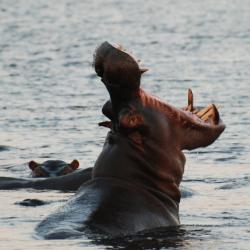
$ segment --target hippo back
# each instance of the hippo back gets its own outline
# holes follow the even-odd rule
[[[83,185],[76,194],[63,207],[52,214],[37,226],[37,232],[42,236],[46,238],[62,238],[78,234],[86,228],[92,227],[98,230],[102,233],[106,233],[114,235],[129,234],[147,229],[165,226],[173,226],[179,224],[178,209],[178,205],[170,198],[161,194],[162,196],[159,200],[157,196],[152,194],[150,190],[145,190],[139,187],[117,179],[109,178],[96,178]],[[165,200],[162,202],[163,196]]]

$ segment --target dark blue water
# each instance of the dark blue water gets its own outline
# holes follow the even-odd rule
[[[109,1],[45,0],[41,1],[23,0],[0,0],[0,176],[29,177],[27,162],[31,160],[44,161],[48,159],[59,159],[67,161],[78,159],[83,169],[92,166],[100,151],[107,131],[96,124],[103,119],[100,110],[108,95],[91,67],[93,53],[96,47],[105,40],[122,44],[142,60],[144,66],[150,69],[143,78],[143,88],[150,92],[179,107],[186,106],[186,90],[192,87],[196,104],[205,105],[213,102],[219,105],[222,118],[228,127],[217,142],[207,148],[186,153],[187,161],[183,184],[184,189],[189,191],[182,200],[180,206],[181,228],[171,230],[161,229],[124,239],[91,239],[87,236],[80,239],[47,241],[37,238],[34,232],[35,225],[47,215],[66,201],[73,194],[50,191],[40,192],[29,190],[0,192],[0,248],[5,250],[16,249],[63,249],[86,249],[122,248],[133,249],[249,249],[250,235],[250,96],[250,0],[236,1],[231,0],[143,1]],[[46,205],[39,207],[24,207],[14,204],[28,198],[35,198],[48,201]]]

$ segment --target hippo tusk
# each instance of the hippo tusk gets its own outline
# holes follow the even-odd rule
[[[213,120],[215,124],[218,124],[220,119],[220,117],[217,107],[213,104],[212,103],[213,109]]]
[[[206,121],[213,120],[211,121],[215,124],[219,124],[218,123],[220,119],[219,113],[217,107],[213,104],[210,105],[206,108],[197,113],[197,114],[202,120],[206,122]]]
[[[188,105],[187,110],[191,112],[194,110],[193,103],[193,93],[191,89],[188,89]]]
[[[195,114],[200,118],[204,117],[204,115],[208,112],[209,112],[212,107],[212,105],[211,105],[207,106],[207,107],[200,110]]]
[[[219,113],[217,107],[213,104],[211,104],[205,108],[201,109],[202,110],[194,109],[194,100],[193,93],[191,89],[188,89],[188,104],[186,110],[187,111],[191,112],[197,116],[201,119],[206,122],[211,121],[215,124],[218,124],[220,119]]]

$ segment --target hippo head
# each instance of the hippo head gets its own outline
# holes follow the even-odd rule
[[[34,161],[30,161],[29,163],[29,167],[32,171],[32,176],[35,177],[52,177],[64,175],[68,174],[76,170],[79,166],[79,162],[76,160],[74,160],[69,164],[63,161],[57,160],[49,160],[42,163],[41,164]]]
[[[110,95],[111,102],[107,102],[103,108],[103,113],[114,123],[119,124],[121,119],[120,116],[122,110],[126,107],[131,106],[131,103],[140,103],[149,110],[153,110],[153,113],[160,113],[168,119],[163,119],[171,126],[171,136],[164,139],[169,144],[170,142],[180,149],[186,149],[190,150],[199,147],[203,147],[207,146],[216,140],[226,127],[221,120],[216,106],[212,104],[205,108],[195,108],[193,102],[193,94],[190,89],[188,93],[188,104],[186,108],[180,109],[174,107],[144,92],[140,87],[141,74],[148,70],[139,68],[139,62],[132,55],[128,53],[120,46],[113,46],[106,41],[98,47],[94,56],[94,66],[97,74],[105,85]],[[146,120],[145,114],[141,114],[138,107],[133,107],[129,112],[129,116],[126,115],[122,118],[124,126],[137,128],[146,125],[141,121]],[[108,122],[99,123],[99,125],[111,128],[112,124]],[[157,131],[151,134],[155,139],[157,136]],[[153,123],[157,124],[156,119],[150,119]],[[159,133],[159,137],[162,137],[162,133]],[[152,125],[147,126],[152,128]]]
[[[104,42],[96,49],[96,53],[94,55],[94,61],[93,65],[98,76],[99,76],[106,87],[110,95],[113,106],[113,112],[117,114],[122,104],[127,102],[131,99],[138,95],[140,87],[140,83],[141,75],[148,69],[140,69],[138,62],[132,55],[128,53],[120,46],[112,45],[108,42]]]

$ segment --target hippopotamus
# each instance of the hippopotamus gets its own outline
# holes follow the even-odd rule
[[[205,108],[195,108],[193,101],[193,92],[189,90],[187,107],[179,109],[145,92],[141,87],[141,76],[146,70],[140,68],[138,61],[119,46],[104,42],[98,47],[94,56],[94,68],[109,93],[110,99],[103,105],[102,112],[109,119],[98,124],[109,129],[102,150],[95,163],[94,167],[64,176],[56,177],[44,180],[34,181],[15,179],[0,180],[5,183],[0,188],[6,188],[9,182],[9,188],[17,187],[50,188],[63,189],[80,186],[75,195],[64,205],[46,218],[36,228],[37,233],[44,238],[51,239],[72,237],[81,235],[85,230],[111,235],[128,235],[141,231],[161,227],[176,226],[180,224],[179,214],[180,192],[179,187],[184,173],[185,159],[183,150],[191,150],[201,147],[205,147],[213,143],[225,129],[216,106],[212,104]]]
[[[79,162],[78,160],[74,160],[70,163],[67,163],[63,161],[59,160],[49,160],[42,163],[36,163],[38,162],[32,160],[28,163],[29,167],[32,171],[32,177],[41,177],[45,178],[46,177],[52,177],[65,175],[71,173],[76,170],[79,166]]]

